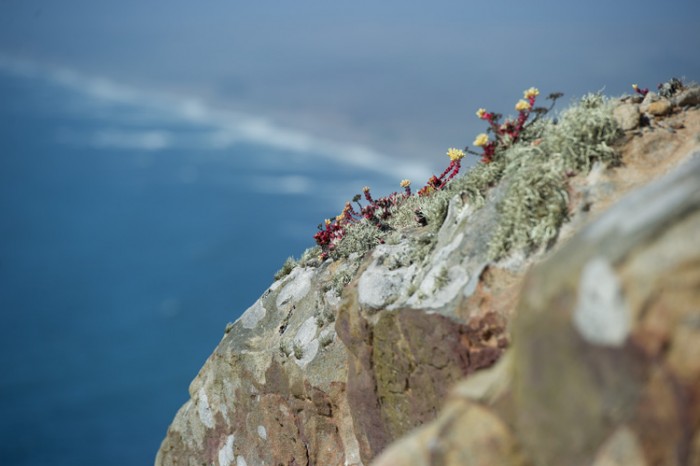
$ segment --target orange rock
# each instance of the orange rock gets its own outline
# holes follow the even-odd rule
[[[667,115],[671,113],[672,107],[671,103],[667,99],[662,99],[655,102],[653,102],[648,106],[647,113],[656,116],[663,116]]]

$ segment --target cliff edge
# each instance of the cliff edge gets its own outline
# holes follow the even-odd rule
[[[191,399],[178,411],[155,459],[156,466],[177,465],[561,465],[700,464],[700,86],[685,86],[616,99],[588,96],[558,119],[533,126],[533,134],[452,182],[435,197],[438,206],[420,206],[415,224],[392,230],[369,248],[331,250],[330,258],[307,257],[274,283],[227,331],[189,388]]]

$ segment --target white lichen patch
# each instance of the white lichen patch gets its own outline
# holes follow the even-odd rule
[[[219,411],[226,420],[228,420],[228,409],[226,405],[226,403],[220,403],[219,406]]]
[[[441,264],[448,260],[454,253],[460,247],[464,237],[464,234],[461,232],[455,236],[451,242],[443,247],[438,246],[437,252],[433,258],[432,261],[434,267],[439,264]]]
[[[204,387],[201,387],[198,392],[197,400],[197,404],[199,419],[207,428],[212,429],[214,426],[214,419],[212,410],[209,404],[208,398],[206,393]]]
[[[290,411],[285,404],[281,404],[277,406],[279,406],[279,409],[284,416],[288,416],[290,413]]]
[[[303,368],[307,365],[314,359],[318,352],[319,346],[319,342],[316,336],[318,329],[315,317],[309,317],[299,328],[293,340],[293,345],[300,349],[301,355],[294,360],[296,364]]]
[[[244,328],[249,329],[255,328],[260,321],[265,317],[266,313],[266,309],[262,303],[262,300],[259,299],[250,307],[243,313],[239,320]]]
[[[236,460],[236,465],[239,466],[247,466],[247,463],[244,457],[242,456],[238,456]]]
[[[523,269],[530,258],[526,252],[522,249],[517,249],[511,251],[504,257],[498,260],[495,264],[497,267],[511,272],[517,273]]]
[[[407,302],[408,306],[418,307],[439,308],[454,300],[454,299],[465,287],[469,283],[470,276],[463,267],[459,265],[455,265],[448,268],[444,265],[432,268],[424,278],[419,288],[419,292],[414,294]]]
[[[314,271],[313,269],[299,268],[295,268],[288,277],[287,283],[277,296],[276,305],[280,309],[287,304],[295,304],[306,296],[309,292],[311,288]]]
[[[270,292],[275,291],[279,288],[284,281],[284,278],[281,279],[276,281],[270,286],[269,290]]]
[[[334,291],[332,290],[328,290],[324,295],[325,300],[328,306],[332,308],[337,308],[341,301],[340,295]]]
[[[221,413],[226,421],[229,422],[231,421],[229,417],[229,406],[235,413],[235,408],[232,400],[233,400],[236,388],[241,383],[239,382],[234,385],[234,383],[226,378],[222,382],[223,389],[222,391],[223,399],[219,404],[219,408]]]
[[[462,266],[458,265],[454,265],[448,269],[446,282],[443,286],[436,290],[428,304],[431,307],[435,308],[442,307],[455,299],[458,294],[462,291],[469,281],[470,277]]]
[[[476,290],[480,281],[480,277],[487,265],[487,263],[481,264],[471,276],[462,290],[464,297],[470,297]]]
[[[218,454],[218,462],[219,466],[230,466],[234,460],[234,454],[233,450],[234,440],[234,435],[229,435],[226,439],[225,443],[219,451]]]
[[[260,438],[264,440],[268,439],[267,438],[267,432],[265,427],[261,425],[260,424],[257,428],[257,432]]]
[[[450,242],[443,246],[438,245],[436,251],[431,259],[431,265],[427,272],[420,281],[417,292],[413,294],[405,303],[412,307],[423,307],[436,308],[441,307],[453,300],[463,289],[469,281],[470,276],[462,265],[449,265],[459,259],[456,252],[462,245],[465,235],[461,232],[454,236]]]
[[[456,230],[462,227],[462,223],[473,213],[473,209],[470,204],[464,204],[460,195],[456,195],[449,201],[448,210],[445,219],[438,233],[438,241],[443,242],[452,236]]]
[[[585,265],[581,274],[579,286],[578,300],[574,311],[573,320],[575,327],[585,340],[593,344],[605,346],[619,346],[623,344],[631,330],[631,319],[617,275],[606,259],[596,257]]]
[[[303,349],[302,357],[299,359],[295,359],[294,362],[302,369],[306,367],[316,356],[319,350],[320,344],[318,339],[315,339],[310,342],[306,346],[302,347]]]
[[[309,317],[299,328],[294,338],[294,343],[299,345],[303,347],[308,344],[316,337],[316,333],[318,328],[315,317]]]
[[[384,258],[400,253],[405,246],[393,246],[383,245],[377,247],[374,252],[374,260],[359,278],[357,289],[360,305],[376,309],[385,308],[397,300],[407,288],[417,269],[415,264],[408,267],[397,268],[392,270],[382,264]]]

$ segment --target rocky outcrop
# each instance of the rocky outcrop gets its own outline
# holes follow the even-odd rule
[[[190,387],[191,398],[178,412],[156,457],[156,465],[348,465],[455,464],[690,464],[700,456],[699,376],[700,288],[700,154],[700,110],[670,101],[670,112],[644,113],[641,102],[621,102],[615,114],[627,131],[619,143],[620,164],[614,167],[598,166],[569,180],[569,221],[560,232],[557,242],[533,254],[513,253],[495,263],[489,257],[489,242],[499,215],[497,207],[505,186],[492,188],[483,206],[477,206],[458,193],[451,201],[440,230],[417,227],[406,231],[362,256],[326,261],[314,267],[299,267],[273,284],[227,332]],[[639,190],[657,177],[663,180]]]
[[[508,465],[700,465],[700,242],[700,151],[692,159],[665,177],[627,196],[528,274],[513,325],[513,344],[497,366],[459,383],[438,418],[387,450],[374,464],[378,466],[491,464]]]

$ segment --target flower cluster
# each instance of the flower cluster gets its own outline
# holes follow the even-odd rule
[[[468,149],[462,150],[451,147],[447,152],[450,161],[447,167],[439,176],[433,175],[417,193],[419,197],[427,196],[442,189],[459,174],[462,160],[467,153],[481,156],[482,162],[490,163],[499,150],[504,149],[518,141],[526,127],[536,121],[539,116],[548,112],[554,104],[549,109],[533,107],[540,90],[533,87],[523,92],[523,98],[516,103],[515,108],[518,112],[517,118],[500,123],[501,115],[489,112],[482,108],[477,111],[477,116],[490,124],[488,131],[496,136],[492,141],[487,133],[478,134],[473,145],[482,148],[483,153],[479,154]],[[410,180],[402,180],[400,186],[404,189],[403,193],[394,192],[388,196],[376,199],[371,195],[369,187],[363,188],[363,195],[357,194],[351,202],[347,202],[342,212],[332,220],[328,219],[317,227],[319,231],[313,236],[321,251],[321,260],[332,256],[335,249],[347,234],[348,229],[361,222],[365,222],[384,232],[390,230],[389,220],[399,205],[412,195]],[[421,225],[427,225],[427,218],[418,208],[416,212],[416,221]],[[554,102],[562,93],[555,93],[548,96]],[[363,206],[359,201],[364,197],[367,204]],[[381,242],[381,236],[377,235],[373,240]],[[537,115],[534,119],[528,120],[533,112]]]
[[[681,90],[685,89],[685,86],[682,80],[674,77],[668,81],[661,83],[657,85],[658,92],[662,97],[669,98]],[[632,87],[635,92],[643,97],[644,97],[648,94],[649,90],[648,88],[641,88],[636,84],[632,84]]]
[[[636,84],[632,84],[632,87],[634,91],[644,97],[645,96],[646,96],[649,91],[649,89],[647,88],[641,88]]]
[[[347,202],[342,212],[332,220],[328,219],[317,227],[319,231],[313,236],[316,244],[322,248],[321,259],[328,258],[341,240],[345,237],[348,228],[357,223],[364,220],[376,227],[382,232],[390,229],[388,222],[395,208],[412,195],[410,179],[403,179],[400,184],[403,189],[403,193],[394,192],[388,196],[375,199],[372,195],[369,187],[363,187],[363,195],[357,194],[351,202]],[[464,151],[451,147],[447,152],[450,162],[447,167],[439,176],[433,175],[427,182],[425,186],[418,191],[418,196],[426,196],[437,190],[443,189],[449,181],[453,179],[459,172],[461,168],[461,160],[466,155]],[[359,201],[364,197],[367,204],[363,206]]]
[[[357,205],[357,210],[351,202],[347,202],[342,212],[332,220],[328,219],[318,226],[318,231],[314,236],[314,240],[322,248],[321,259],[326,259],[345,235],[348,227],[364,219],[381,230],[388,230],[387,221],[392,214],[392,208],[411,195],[410,180],[404,179],[400,184],[404,190],[403,194],[395,192],[388,196],[375,199],[372,195],[369,187],[364,186],[362,195],[358,194],[351,201]],[[368,205],[359,204],[363,196]]]
[[[517,141],[526,125],[528,119],[533,111],[536,112],[546,113],[548,109],[537,109],[533,107],[540,90],[536,88],[532,87],[524,91],[523,98],[516,103],[515,108],[518,112],[517,118],[513,120],[509,119],[500,124],[500,114],[489,112],[481,107],[476,113],[477,117],[488,122],[490,126],[489,131],[493,132],[495,136],[495,140],[491,140],[487,133],[481,133],[474,140],[473,145],[481,147],[483,151],[481,155],[483,163],[489,163],[492,161],[497,149],[510,145]],[[562,95],[552,94],[549,98],[556,99]]]

